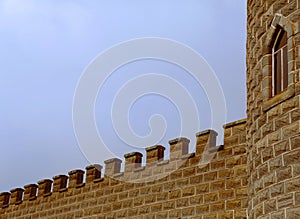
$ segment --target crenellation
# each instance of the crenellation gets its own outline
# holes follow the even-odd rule
[[[224,143],[216,146],[217,132],[210,129],[196,133],[195,151],[189,152],[189,139],[182,137],[169,141],[170,154],[168,159],[164,158],[165,146],[157,145],[145,148],[145,163],[142,162],[143,153],[137,152],[125,154],[124,171],[121,172],[122,159],[114,158],[104,161],[104,176],[101,176],[103,166],[95,164],[86,167],[85,183],[83,170],[74,170],[65,175],[54,176],[53,181],[48,179],[32,184],[6,192],[0,193],[0,217],[21,219],[30,218],[131,218],[135,219],[150,218],[199,218],[203,219],[214,218],[243,219],[296,218],[300,217],[300,164],[299,160],[300,152],[300,70],[300,50],[299,41],[300,23],[299,19],[300,7],[300,0],[248,0],[246,57],[247,91],[247,118],[233,122],[224,125]],[[273,65],[272,43],[279,25],[287,32],[288,70],[288,88],[277,95],[272,95]]]
[[[3,208],[7,208],[9,206],[11,193],[7,192],[4,192],[0,193],[0,207]]]
[[[154,145],[156,146],[151,146],[146,148],[146,164],[147,166],[154,165],[164,160],[164,155],[165,147],[161,145]]]
[[[172,161],[177,160],[182,158],[182,156],[187,154],[188,152],[188,151],[190,140],[186,138],[182,137],[181,138],[177,138],[169,141],[170,147],[170,161]]]
[[[68,178],[70,178],[66,175],[58,175],[53,177],[53,193],[58,192],[66,191],[67,189]]]
[[[142,154],[139,152],[131,152],[133,153],[129,153],[124,155],[125,161],[125,170],[123,171],[127,172],[131,172],[135,170],[136,169],[141,167],[143,154]]]
[[[13,205],[17,205],[21,203],[22,203],[24,189],[22,188],[16,188],[11,190],[10,191],[11,195],[10,200],[10,204]]]
[[[197,142],[196,145],[196,154],[197,156],[201,156],[205,154],[206,152],[210,150],[216,146],[216,139],[218,134],[216,131],[212,130],[207,130],[200,132],[196,133]]]
[[[38,185],[36,184],[27,184],[29,185],[25,185],[24,188],[25,189],[24,194],[24,201],[26,201],[35,200],[37,197],[37,193]]]
[[[90,165],[86,167],[86,184],[88,184],[99,181],[100,179],[101,181],[101,172],[103,168],[101,165],[97,164],[92,164],[94,165]]]
[[[121,160],[117,158],[114,158],[104,161],[105,165],[105,176],[112,176],[116,174],[120,173],[121,166],[122,160]]]
[[[68,171],[69,176],[69,180],[68,187],[70,189],[74,188],[78,188],[84,185],[83,181],[84,173],[86,173],[82,170],[78,169],[74,170],[73,170],[69,172]]]
[[[51,190],[53,181],[50,179],[44,179],[39,181],[38,182],[38,195],[37,197],[39,198],[46,197],[50,195],[51,195]]]

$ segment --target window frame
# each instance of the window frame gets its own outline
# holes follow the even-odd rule
[[[295,67],[293,63],[295,59],[295,54],[289,52],[295,47],[293,38],[294,34],[294,27],[292,23],[285,17],[282,14],[276,13],[273,19],[269,29],[268,29],[264,38],[263,47],[262,72],[262,99],[263,103],[262,106],[262,110],[265,112],[277,105],[294,96],[295,96],[295,89],[296,85],[295,76]],[[287,72],[287,88],[281,92],[275,95],[273,95],[273,62],[272,63],[273,58],[272,49],[274,44],[274,40],[278,33],[278,28],[282,28],[287,34],[287,54],[288,52],[287,61],[288,65]]]
[[[276,28],[278,29],[276,32],[273,43],[272,48],[272,96],[278,95],[282,92],[287,89],[288,85],[288,70],[287,43],[287,33],[283,28],[279,27]],[[283,41],[284,39],[284,45],[278,48],[276,48],[279,43],[279,47],[282,39]],[[280,63],[276,62],[277,60],[278,59],[274,57],[278,55],[279,57],[280,55]],[[280,72],[278,72],[278,65],[280,65]],[[280,82],[280,86],[278,86],[278,79]]]

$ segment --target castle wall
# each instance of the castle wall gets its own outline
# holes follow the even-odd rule
[[[248,202],[247,189],[247,165],[245,119],[224,126],[225,140],[225,146],[215,146],[217,132],[209,130],[197,134],[197,144],[195,153],[188,153],[189,140],[185,138],[176,139],[169,142],[171,151],[169,159],[164,159],[164,146],[154,146],[146,149],[146,164],[142,166],[141,161],[142,154],[138,153],[125,154],[125,165],[124,172],[120,172],[121,159],[112,159],[105,161],[105,172],[101,175],[101,166],[94,165],[87,167],[84,180],[84,171],[80,170],[70,171],[67,176],[61,175],[41,181],[37,184],[27,185],[23,188],[14,189],[9,193],[1,193],[0,198],[0,219],[17,218],[21,219],[30,218],[150,218],[236,218],[246,218],[246,210]]]
[[[247,44],[247,116],[247,147],[249,150],[248,160],[249,168],[249,200],[248,208],[249,218],[300,218],[300,133],[300,108],[299,104],[300,86],[299,80],[300,58],[300,0],[248,0],[248,23],[247,27],[248,31]],[[287,32],[288,40],[287,48],[288,50],[288,88],[284,91],[276,96],[272,96],[272,65],[271,44],[278,26],[282,27]]]
[[[197,133],[197,144],[195,153],[188,153],[189,139],[179,138],[170,141],[170,157],[164,158],[164,147],[159,145],[146,148],[145,164],[142,164],[143,153],[133,152],[125,155],[124,172],[120,172],[122,160],[115,158],[105,161],[104,174],[100,165],[90,165],[84,170],[74,170],[65,175],[61,175],[6,192],[0,193],[0,218],[106,218],[199,218],[203,219],[214,218],[220,219],[233,218],[267,219],[300,218],[300,0],[248,0],[247,9],[248,13],[247,22],[247,119],[234,122],[224,126],[224,145],[216,146],[216,132],[209,130]],[[287,32],[288,68],[288,88],[273,97],[272,93],[272,54],[271,47],[278,25]]]

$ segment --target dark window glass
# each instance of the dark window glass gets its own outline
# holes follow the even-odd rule
[[[275,73],[274,78],[274,93],[276,94],[280,92],[281,88],[281,74],[275,74],[278,73],[281,71],[281,59],[280,50],[278,53],[274,54],[274,69]]]
[[[286,89],[288,85],[288,60],[287,47],[286,45],[283,49],[283,56],[282,54],[283,58],[283,89]]]
[[[283,29],[279,29],[277,34],[276,35],[273,46],[272,50],[273,66],[273,95],[275,95],[281,92],[287,88],[288,84],[288,66],[287,45],[287,34]]]

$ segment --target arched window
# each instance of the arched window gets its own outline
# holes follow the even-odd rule
[[[287,43],[287,32],[282,29],[283,28],[278,28],[277,34],[275,34],[275,37],[272,49],[272,79],[273,95],[279,94],[280,93],[286,89],[288,85],[288,64]]]

